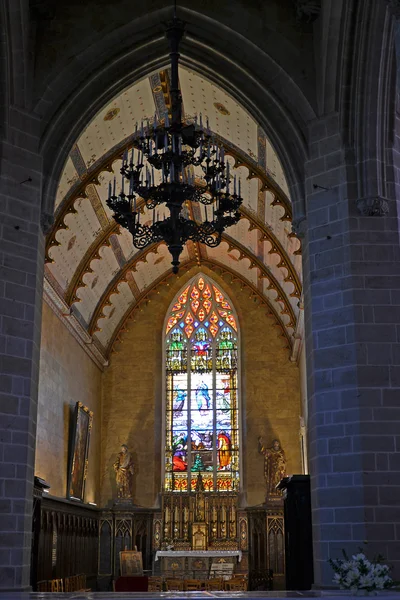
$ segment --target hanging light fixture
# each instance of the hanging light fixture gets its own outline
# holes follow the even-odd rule
[[[132,150],[124,153],[121,171],[122,179],[120,191],[117,195],[115,177],[113,187],[110,182],[107,203],[117,223],[130,231],[135,248],[142,249],[155,242],[165,241],[172,256],[173,273],[178,273],[180,255],[186,242],[192,240],[214,248],[220,244],[223,231],[228,227],[237,223],[240,218],[239,208],[242,203],[240,180],[231,175],[229,162],[225,160],[224,148],[210,131],[208,118],[204,127],[201,113],[190,125],[182,121],[182,98],[179,88],[178,67],[180,42],[184,33],[184,23],[177,18],[175,13],[173,20],[167,25],[166,36],[169,41],[171,66],[171,119],[167,111],[162,120],[154,116],[154,120],[141,123],[140,130],[137,123]],[[141,198],[146,208],[153,211],[152,222],[140,222]],[[196,218],[189,203],[197,203],[204,206],[204,210],[197,211]],[[201,176],[195,180],[195,168]],[[159,218],[160,209],[164,216]],[[190,209],[185,211],[185,203]]]

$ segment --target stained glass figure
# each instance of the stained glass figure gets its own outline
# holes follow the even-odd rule
[[[176,298],[167,319],[165,333],[166,354],[165,479],[165,490],[183,492],[195,489],[197,474],[201,472],[205,491],[234,491],[239,489],[239,426],[237,377],[238,325],[231,304],[218,287],[205,276],[196,276]]]

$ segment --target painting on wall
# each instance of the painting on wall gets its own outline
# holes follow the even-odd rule
[[[135,550],[130,551],[126,550],[120,552],[120,566],[121,576],[142,576],[143,574],[142,553]]]
[[[69,460],[68,483],[67,497],[71,499],[84,501],[84,491],[86,478],[90,435],[93,418],[93,412],[91,411],[80,402],[76,402],[71,430],[70,456]]]

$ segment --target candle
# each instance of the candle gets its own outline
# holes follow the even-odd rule
[[[111,195],[111,182],[109,182],[108,191],[108,196],[110,199]]]
[[[115,196],[116,188],[116,177],[114,177],[113,190],[113,196]]]

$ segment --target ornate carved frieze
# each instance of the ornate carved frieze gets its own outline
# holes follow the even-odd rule
[[[369,198],[365,198],[357,200],[357,206],[358,210],[362,216],[387,216],[389,212],[389,206],[387,200],[383,198],[379,197],[373,197]]]

